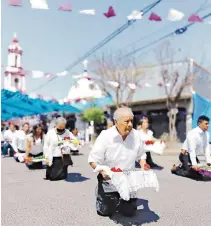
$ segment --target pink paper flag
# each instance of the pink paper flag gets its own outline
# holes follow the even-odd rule
[[[150,17],[149,15],[149,20],[154,21],[162,21],[161,17],[154,13],[151,13]]]
[[[163,85],[162,81],[161,83],[160,81],[157,85],[160,87],[164,86]]]
[[[49,73],[45,73],[45,77],[46,79],[50,79],[54,77],[55,77],[55,76]]]
[[[191,22],[203,22],[203,20],[198,16],[199,15],[193,14],[189,17],[188,21]]]
[[[108,18],[116,16],[116,14],[112,6],[110,6],[107,13],[104,13],[104,15]]]
[[[68,2],[63,4],[59,7],[58,11],[59,10],[62,11],[66,11],[71,12],[72,10],[71,4]]]
[[[20,7],[22,6],[21,0],[8,0],[8,4],[11,6]]]

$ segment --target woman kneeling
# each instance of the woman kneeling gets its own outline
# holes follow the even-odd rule
[[[60,117],[56,119],[56,128],[54,128],[48,131],[45,141],[44,146],[44,154],[48,161],[48,166],[46,172],[46,179],[51,181],[60,180],[66,179],[68,174],[68,166],[73,164],[72,160],[70,156],[70,148],[71,134],[69,130],[65,129],[66,124],[66,120],[64,118]]]
[[[31,158],[36,159],[41,158],[42,155],[43,157],[43,151],[44,137],[43,130],[41,124],[38,124],[33,127],[32,133],[28,136],[27,143],[25,161],[26,159],[26,163],[29,169],[42,169],[43,167],[42,161],[34,162],[30,161]]]

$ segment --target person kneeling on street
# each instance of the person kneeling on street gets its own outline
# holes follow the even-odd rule
[[[201,154],[202,151],[204,151],[204,155],[208,166],[211,166],[210,146],[209,143],[210,136],[208,130],[207,132],[209,125],[209,118],[205,116],[200,116],[198,119],[198,127],[197,127],[193,129],[188,133],[181,152],[179,156],[179,160],[181,161],[181,165],[179,166],[173,165],[171,172],[176,175],[186,177],[197,180],[202,180],[206,179],[198,172],[200,162],[197,156],[197,155]]]
[[[27,143],[25,158],[25,161],[29,169],[42,169],[43,167],[42,161],[38,162],[32,162],[31,163],[30,158],[39,158],[43,156],[43,155],[44,135],[42,126],[43,125],[39,124],[33,127],[32,133],[28,136]]]
[[[115,125],[110,128],[106,130],[103,130],[97,138],[93,147],[89,155],[88,162],[94,170],[98,165],[103,165],[111,168],[115,167],[120,168],[124,171],[135,171],[135,161],[137,160],[144,170],[146,164],[146,155],[143,148],[143,142],[141,142],[140,134],[137,130],[133,129],[133,114],[130,108],[123,107],[116,110],[114,114]],[[119,194],[114,186],[110,183],[110,179],[106,173],[102,169],[99,173],[97,177],[98,181],[97,198],[96,203],[96,207],[98,215],[105,216],[111,216],[118,211],[122,213],[123,215],[131,217],[131,216],[135,215],[137,208],[136,202],[136,198],[132,198],[128,201],[121,199]]]
[[[78,129],[77,128],[73,128],[71,131],[72,135],[71,133],[71,139],[72,139],[70,144],[71,152],[74,155],[78,155],[79,153],[80,148],[84,145],[84,141],[80,139],[80,137],[78,133]]]
[[[46,171],[46,179],[51,181],[62,180],[66,179],[68,174],[68,166],[73,164],[70,154],[70,149],[69,145],[71,138],[71,133],[69,130],[65,129],[66,125],[66,120],[62,117],[58,117],[56,120],[56,127],[48,131],[48,132],[45,138],[44,147],[44,154],[47,160],[48,164]]]

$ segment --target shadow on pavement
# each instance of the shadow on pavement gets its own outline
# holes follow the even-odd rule
[[[160,218],[155,212],[150,210],[148,205],[148,201],[143,199],[138,199],[137,202],[137,206],[143,206],[143,209],[138,209],[135,216],[130,218],[122,216],[122,215],[118,213],[116,214],[110,219],[114,221],[114,223],[124,226],[140,226],[147,223],[157,222]]]
[[[81,174],[79,173],[68,173],[68,175],[66,181],[68,182],[72,182],[72,183],[77,182],[81,182],[91,179],[86,177],[81,176]]]
[[[71,156],[84,156],[84,154],[79,152],[80,153],[73,154],[75,153],[71,153]]]

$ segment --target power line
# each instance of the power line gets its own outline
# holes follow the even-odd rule
[[[160,32],[161,31],[165,30],[167,28],[172,27],[172,23],[171,25],[167,25],[161,28],[157,29],[157,30],[150,33],[144,36],[143,36],[136,40],[126,45],[126,46],[120,49],[125,49],[129,47],[134,45],[139,42],[146,39],[147,38],[151,37],[151,36],[156,34]],[[204,10],[205,9],[209,8],[209,4],[207,7],[206,5],[208,1],[209,0],[205,0],[204,3],[202,3],[198,9],[198,10],[195,11],[195,14],[199,13],[199,12]],[[169,2],[175,2],[173,1],[163,1],[164,3]],[[183,1],[184,3],[184,0],[179,1],[181,2]],[[177,0],[178,3],[179,0]]]
[[[124,47],[123,48],[125,49],[129,47],[130,46],[134,45],[139,42],[145,40],[147,38],[151,37],[151,36],[156,34],[166,29],[167,28],[172,27],[172,25],[167,25],[163,27],[158,29],[157,30],[150,33],[142,37],[141,37],[133,42],[128,44]]]
[[[92,54],[102,47],[121,33],[137,21],[137,20],[133,19],[135,20],[130,20],[123,25],[119,28],[109,35],[103,40],[95,46],[90,50],[83,55],[83,56],[78,58],[76,61],[69,65],[66,69],[66,71],[68,71],[74,67],[82,61],[84,60]],[[140,10],[140,11],[142,14],[143,15],[150,11],[153,8],[163,0],[157,0],[157,1],[145,7],[144,9]],[[33,91],[35,91],[42,88],[46,85],[50,83],[52,81],[58,77],[56,76],[52,78],[49,81],[34,89]]]
[[[122,57],[124,58],[134,54],[144,49],[145,49],[150,46],[156,44],[156,43],[161,41],[175,34],[180,35],[178,34],[183,34],[189,27],[195,24],[195,22],[192,22],[187,25],[181,28],[177,29],[174,31],[154,41],[148,44],[137,49],[133,51],[132,51],[124,56]],[[211,16],[211,13],[208,14],[202,17],[202,19],[205,19]]]

